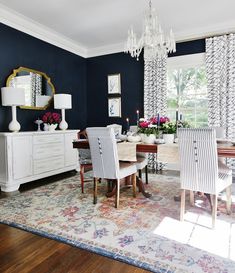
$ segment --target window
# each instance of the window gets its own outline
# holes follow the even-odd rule
[[[208,104],[207,87],[205,65],[205,54],[194,54],[190,55],[168,58],[167,70],[167,116],[172,120],[176,120],[176,112],[178,109],[179,117],[182,117],[182,119],[189,122],[192,127],[206,127],[208,124]]]

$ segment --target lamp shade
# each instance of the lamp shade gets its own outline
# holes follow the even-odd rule
[[[71,109],[72,107],[72,101],[71,97],[73,97],[69,94],[55,94],[54,97],[54,108],[57,109]]]
[[[5,106],[16,106],[25,105],[25,93],[24,88],[3,87],[2,87],[1,90],[2,105]]]

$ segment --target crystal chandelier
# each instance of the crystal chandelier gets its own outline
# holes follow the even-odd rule
[[[176,51],[175,41],[173,33],[171,29],[168,36],[164,35],[163,31],[160,24],[159,24],[155,9],[152,6],[151,0],[149,2],[149,11],[145,13],[143,25],[143,32],[139,40],[137,42],[137,36],[132,27],[128,30],[128,36],[124,51],[126,53],[130,53],[131,56],[139,59],[139,55],[144,47],[144,58],[145,60],[149,59],[153,59],[164,56],[168,53]]]

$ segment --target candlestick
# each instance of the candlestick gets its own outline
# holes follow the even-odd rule
[[[137,117],[137,127],[139,124],[139,110],[136,111]]]
[[[160,127],[160,114],[158,112],[157,117],[157,126]]]
[[[127,131],[129,131],[129,118],[126,118],[127,126]]]
[[[176,123],[178,120],[178,110],[176,110]]]

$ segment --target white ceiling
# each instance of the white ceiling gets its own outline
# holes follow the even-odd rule
[[[144,10],[148,8],[148,0],[39,0],[0,0],[0,21],[4,23],[59,46],[85,57],[93,56],[122,51],[124,43],[127,37],[127,31],[131,24],[140,34],[142,27],[142,19]],[[235,31],[235,0],[163,0],[152,0],[152,4],[156,9],[161,23],[164,30],[169,30],[172,26],[177,41],[187,40],[204,37],[210,35],[228,32]]]

